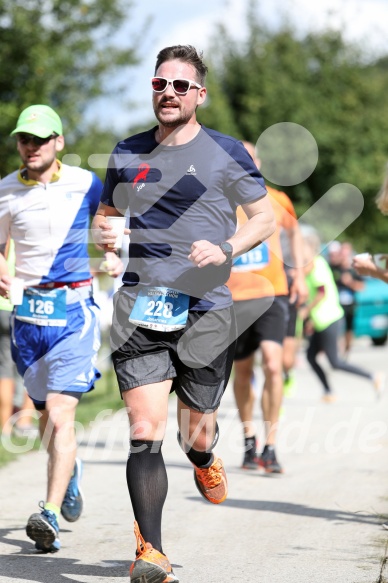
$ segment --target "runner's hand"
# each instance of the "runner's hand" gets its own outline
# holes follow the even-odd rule
[[[10,282],[11,284],[12,277],[8,275],[3,275],[0,279],[0,295],[5,298],[9,298]]]
[[[109,251],[105,253],[105,258],[100,267],[103,271],[107,272],[110,276],[115,278],[119,276],[123,272],[124,268],[123,262],[121,260],[113,251]]]
[[[188,257],[197,267],[201,268],[207,265],[212,264],[218,266],[223,265],[226,261],[226,256],[218,245],[215,245],[205,240],[201,240],[193,243],[191,247],[191,252]]]

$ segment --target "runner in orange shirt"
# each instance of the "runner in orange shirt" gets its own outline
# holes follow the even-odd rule
[[[232,293],[239,333],[234,361],[234,393],[241,420],[243,424],[245,441],[243,469],[256,469],[261,466],[267,473],[281,473],[282,469],[276,458],[275,450],[276,434],[283,394],[283,376],[282,372],[283,350],[282,344],[286,334],[289,315],[289,305],[294,302],[303,303],[308,296],[302,266],[302,242],[296,215],[291,201],[287,195],[267,186],[276,217],[277,229],[270,238],[234,261],[228,285]],[[266,438],[264,448],[260,456],[256,452],[257,443],[253,415],[255,396],[252,384],[255,352],[260,347],[262,354],[263,371],[265,377],[261,401],[263,420],[265,424]],[[289,291],[283,260],[280,237],[281,229],[285,229],[290,239],[290,244],[294,265],[295,275]],[[243,143],[258,166],[260,163],[255,154],[254,146],[247,142]],[[237,215],[240,227],[245,221],[245,217],[239,208]]]

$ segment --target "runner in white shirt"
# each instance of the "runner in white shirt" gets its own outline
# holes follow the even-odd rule
[[[42,511],[31,515],[28,521],[26,531],[39,551],[54,552],[60,549],[58,519],[60,513],[70,522],[77,520],[81,514],[83,501],[80,486],[82,463],[76,456],[76,444],[74,426],[75,411],[82,394],[93,389],[95,380],[101,376],[95,365],[100,342],[99,331],[99,308],[94,302],[87,249],[89,222],[98,205],[102,187],[101,181],[92,172],[62,164],[55,156],[65,147],[61,121],[56,112],[46,105],[31,105],[20,114],[15,130],[10,134],[16,136],[18,149],[23,165],[0,182],[0,295],[8,298],[12,279],[8,274],[3,254],[8,237],[12,237],[15,243],[16,259],[16,276],[24,281],[23,303],[14,307],[12,318],[12,354],[28,392],[40,414],[39,424],[42,441],[48,450],[48,478],[46,502],[41,504]],[[110,264],[109,272],[116,277],[122,271],[121,261],[112,253],[108,253],[106,259]]]

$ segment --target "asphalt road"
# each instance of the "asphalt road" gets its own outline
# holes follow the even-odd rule
[[[322,403],[320,387],[301,353],[297,372],[297,389],[292,397],[286,399],[277,448],[278,456],[285,469],[284,475],[276,477],[240,470],[243,444],[242,436],[230,386],[225,395],[219,418],[221,437],[216,452],[224,459],[229,481],[229,496],[221,506],[213,506],[202,499],[196,490],[190,465],[176,442],[175,399],[171,398],[168,430],[163,447],[169,478],[169,492],[164,512],[164,548],[181,583],[224,583],[234,581],[276,583],[383,583],[388,581],[387,553],[388,533],[380,526],[388,516],[388,389],[378,401],[369,383],[363,379],[339,372],[330,373],[338,399],[332,404]],[[83,485],[86,502],[84,513],[79,521],[72,524],[60,520],[62,549],[55,555],[38,555],[25,534],[26,520],[31,513],[38,511],[38,503],[45,495],[45,452],[38,452],[23,456],[0,471],[0,583],[70,583],[127,582],[129,566],[134,555],[133,517],[126,488],[125,467],[128,445],[128,432],[124,410],[111,417],[105,411],[87,433],[79,426],[80,454],[85,463]],[[373,348],[366,340],[357,342],[349,361],[371,368],[387,370],[388,348]],[[258,406],[255,419],[260,433],[263,428]]]

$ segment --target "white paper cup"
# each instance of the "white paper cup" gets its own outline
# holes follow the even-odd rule
[[[21,305],[23,301],[24,287],[24,280],[19,278],[13,278],[10,285],[9,296],[10,302],[14,305]]]
[[[380,268],[382,269],[386,269],[387,267],[387,262],[388,254],[375,254],[373,257],[375,265]]]
[[[370,253],[360,253],[362,254],[358,254],[353,257],[359,259],[363,260],[367,259],[371,259],[371,257]]]
[[[114,245],[109,245],[109,247],[114,248],[120,249],[122,246],[125,226],[126,224],[126,217],[107,216],[105,219],[112,227],[113,232],[115,233],[117,237]]]

